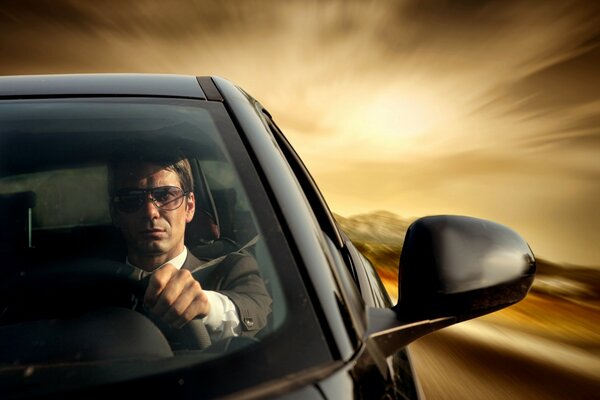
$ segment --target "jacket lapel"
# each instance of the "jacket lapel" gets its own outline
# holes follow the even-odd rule
[[[193,269],[198,266],[203,264],[207,262],[206,261],[202,261],[200,260],[196,257],[188,250],[188,254],[184,263],[181,268],[182,269],[192,270]]]

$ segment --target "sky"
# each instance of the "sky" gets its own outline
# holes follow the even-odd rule
[[[25,74],[112,72],[169,73],[222,76],[240,85],[268,109],[309,168],[333,211],[345,217],[383,209],[407,218],[436,214],[459,214],[489,219],[508,225],[524,236],[537,256],[551,261],[600,267],[600,5],[597,1],[452,1],[448,0],[362,1],[93,1],[0,1],[0,75]]]

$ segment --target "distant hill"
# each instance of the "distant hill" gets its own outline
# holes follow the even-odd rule
[[[399,260],[406,231],[410,225],[416,218],[406,219],[387,211],[376,211],[376,212],[347,217],[335,215],[337,222],[361,252],[374,264],[387,287],[389,292],[394,292],[396,288]],[[532,290],[537,292],[580,302],[588,302],[596,304],[600,307],[600,268],[586,267],[553,263],[537,257],[537,272]]]
[[[413,220],[404,219],[391,212],[383,211],[377,211],[372,213],[356,215],[347,218],[337,215],[334,216],[342,228],[348,235],[353,242],[370,242],[393,246],[401,247],[404,240],[405,233]]]

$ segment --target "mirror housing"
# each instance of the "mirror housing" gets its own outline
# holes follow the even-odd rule
[[[410,226],[407,232],[400,260],[398,284],[398,302],[394,309],[399,319],[406,322],[428,320],[452,316],[458,322],[477,317],[511,305],[523,299],[532,285],[536,267],[534,255],[526,242],[515,231],[494,222],[464,216],[432,216],[419,219]]]
[[[494,222],[464,216],[433,216],[422,218],[414,222],[407,231],[400,259],[398,286],[398,303],[391,309],[367,307],[366,345],[375,347],[384,358],[393,354],[403,347],[425,335],[448,326],[507,307],[523,299],[531,288],[536,270],[535,258],[527,243],[514,231]],[[384,373],[386,365],[377,365]]]

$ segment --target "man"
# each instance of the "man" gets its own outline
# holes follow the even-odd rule
[[[202,266],[207,261],[200,261],[189,252],[184,243],[186,225],[193,220],[195,212],[195,201],[192,176],[189,161],[184,158],[167,160],[134,162],[129,161],[114,163],[109,169],[110,210],[113,222],[121,231],[127,245],[127,263],[144,271],[152,273],[143,299],[144,307],[152,315],[174,328],[179,329],[195,320],[202,320],[213,341],[221,338],[240,335],[252,336],[265,326],[270,309],[271,299],[259,274],[254,257],[238,253],[230,255],[217,264],[201,270],[199,281],[194,278],[190,271]]]

